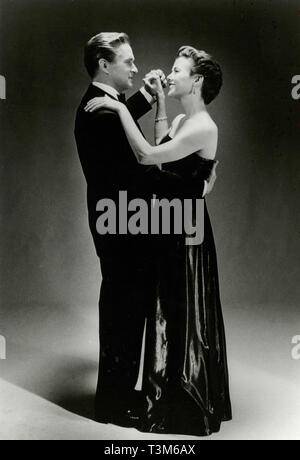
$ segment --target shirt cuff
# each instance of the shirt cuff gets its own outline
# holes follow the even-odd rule
[[[204,180],[204,188],[202,197],[204,198],[206,196],[208,187],[208,184],[206,180]]]
[[[140,90],[140,91],[142,94],[146,99],[149,103],[149,104],[153,105],[156,101],[154,97],[149,94],[143,86]]]

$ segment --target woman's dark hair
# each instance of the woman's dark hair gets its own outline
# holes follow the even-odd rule
[[[193,59],[194,64],[192,68],[192,75],[199,74],[203,76],[204,78],[202,89],[202,96],[205,104],[207,105],[214,100],[219,93],[222,86],[223,81],[222,72],[220,67],[218,63],[213,59],[211,55],[202,50],[198,50],[190,46],[182,46],[178,52],[178,57],[184,57]]]
[[[99,67],[99,61],[101,58],[105,59],[110,62],[114,61],[116,54],[116,49],[123,44],[128,43],[129,45],[129,37],[125,33],[107,32],[103,32],[91,38],[88,42],[85,47],[84,54],[84,60],[85,66],[90,76],[93,78],[97,75]]]

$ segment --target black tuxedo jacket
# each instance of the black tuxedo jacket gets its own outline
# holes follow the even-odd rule
[[[118,251],[126,245],[128,251],[132,243],[138,252],[136,245],[144,238],[137,236],[133,237],[122,235],[118,236],[112,235],[98,235],[96,228],[96,223],[99,215],[96,211],[97,202],[101,199],[106,198],[113,199],[118,204],[119,191],[128,191],[128,201],[137,198],[148,200],[155,194],[169,198],[179,198],[195,196],[203,197],[204,181],[199,179],[196,175],[188,180],[168,171],[162,171],[156,166],[146,166],[138,164],[129,144],[118,115],[110,110],[103,109],[93,113],[86,113],[83,109],[89,100],[95,97],[104,96],[106,93],[94,85],[90,85],[81,102],[77,112],[75,126],[75,136],[80,160],[87,183],[87,197],[90,229],[95,243],[97,253],[99,256],[109,248],[114,248]],[[142,116],[150,110],[151,106],[141,92],[137,92],[125,103],[136,122]]]

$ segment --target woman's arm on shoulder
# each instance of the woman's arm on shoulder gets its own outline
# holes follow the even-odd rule
[[[151,146],[143,136],[137,127],[130,113],[125,105],[105,96],[104,98],[96,98],[88,103],[85,110],[89,112],[94,112],[100,108],[113,110],[117,112],[123,126],[129,143],[139,163],[146,165],[158,164],[176,161],[184,158],[206,147],[216,139],[216,127],[209,123],[197,123],[193,120],[187,120],[179,131],[175,138],[168,142],[157,146]]]

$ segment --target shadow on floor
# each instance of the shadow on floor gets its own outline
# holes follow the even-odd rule
[[[96,361],[82,357],[59,356],[55,356],[30,350],[26,347],[22,348],[12,346],[10,350],[12,354],[11,359],[4,362],[1,371],[1,378],[64,409],[69,412],[88,419],[95,420],[94,407],[94,402],[96,390],[98,366]],[[28,356],[35,356],[31,362],[30,370],[28,367]],[[18,355],[18,359],[13,358]]]
[[[77,415],[95,421],[95,413],[94,408],[98,368],[97,363],[83,359],[73,358],[74,359],[63,360],[55,370],[56,380],[52,379],[48,394],[45,388],[44,394],[49,401],[70,412]]]
[[[89,394],[85,393],[79,394],[73,394],[67,393],[64,395],[60,395],[60,399],[55,399],[55,401],[51,401],[67,411],[82,417],[95,421],[95,413],[94,408],[95,394]]]

